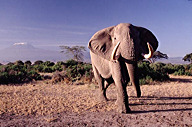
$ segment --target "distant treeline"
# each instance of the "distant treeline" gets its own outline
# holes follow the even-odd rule
[[[46,80],[46,77],[41,73],[55,73],[54,77],[58,75],[60,79],[59,80],[57,76],[58,81],[56,82],[66,81],[70,82],[83,81],[81,82],[87,81],[92,82],[93,75],[92,70],[92,65],[88,63],[78,62],[74,60],[69,60],[64,62],[62,61],[55,63],[50,61],[46,61],[44,62],[40,60],[36,61],[32,64],[31,61],[22,62],[20,60],[13,63],[9,63],[5,65],[0,64],[0,84],[13,84],[24,83],[39,80]],[[139,62],[138,65],[139,72],[140,84],[149,84],[155,81],[164,81],[169,80],[169,74],[180,75],[186,75],[191,76],[192,74],[192,64],[186,65],[178,65],[159,63],[154,63],[150,64],[149,62]],[[53,78],[53,77],[48,78],[50,79]]]
[[[139,72],[140,70],[139,76],[140,80],[140,84],[149,84],[154,81],[164,81],[169,80],[169,74],[175,75],[179,75],[192,76],[192,64],[184,65],[175,64],[167,63],[169,64],[161,63],[151,63],[151,64],[148,62],[139,62],[138,64]]]
[[[65,62],[61,61],[60,61],[56,63],[50,61],[46,61],[44,62],[40,60],[34,62],[33,64],[29,61],[23,62],[19,60],[13,63],[9,63],[5,65],[0,64],[0,84],[8,84],[13,83],[11,84],[18,83],[24,83],[29,82],[35,80],[43,80],[47,78],[40,74],[43,73],[56,73],[61,72],[58,74],[63,76],[63,79],[66,78],[71,81],[75,81],[80,79],[81,77],[86,76],[88,76],[87,77],[91,75],[91,64],[80,62],[78,62],[74,60],[69,60]]]

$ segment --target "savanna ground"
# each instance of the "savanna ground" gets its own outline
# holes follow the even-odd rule
[[[113,85],[108,88],[107,95],[110,101],[102,103],[98,101],[98,86],[93,84],[89,85],[78,85],[50,84],[44,81],[20,85],[12,85],[8,86],[4,85],[0,85],[0,124],[2,127],[7,126],[20,126],[18,127],[27,126],[74,126],[123,126],[172,126],[192,126],[192,77],[171,76],[171,82],[157,83],[154,85],[141,85],[142,94],[142,98],[136,98],[133,86],[128,86],[127,89],[128,90],[130,107],[132,111],[130,114],[120,114],[116,112],[116,104],[115,106],[116,95],[115,86]]]

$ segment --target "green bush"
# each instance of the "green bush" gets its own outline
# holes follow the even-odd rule
[[[71,60],[67,60],[65,63],[65,64],[68,69],[69,66],[73,66],[78,64],[78,62],[72,59]]]
[[[13,64],[8,64],[10,65],[2,65],[0,71],[0,84],[18,83],[22,83],[27,82],[34,80],[40,80],[41,78],[40,74],[37,74],[39,73],[32,71],[34,70],[27,69],[25,65],[17,64],[11,65]]]
[[[66,65],[67,64],[63,62],[62,61],[58,62],[55,64],[54,62],[48,61],[44,62],[42,61],[36,61],[33,65],[33,69],[37,71],[38,72],[47,73],[51,73],[57,71],[63,71]],[[70,65],[70,61],[69,63],[67,63],[69,67]]]
[[[32,80],[34,79],[35,80],[41,80],[42,79],[41,75],[36,72],[37,71],[32,70],[27,73],[27,77],[29,77],[31,81]]]
[[[66,66],[64,62],[62,61],[57,62],[53,67],[52,65],[52,71],[53,69],[55,73],[55,71],[60,71],[60,72],[64,70],[66,67],[64,66]]]
[[[153,70],[158,72],[163,73],[178,75],[184,75],[191,76],[192,74],[192,66],[191,64],[187,65],[179,65],[175,64],[175,65],[168,63],[170,64],[158,63],[154,63],[149,66],[153,69]]]
[[[165,73],[165,69],[164,68],[165,64],[163,63],[157,63],[153,64],[150,64],[150,67],[156,72],[158,72]]]
[[[20,83],[27,82],[34,80],[41,80],[42,78],[40,74],[38,74],[39,72],[46,73],[50,73],[58,71],[64,74],[62,75],[73,82],[75,81],[83,79],[83,78],[92,79],[93,75],[92,70],[92,65],[87,63],[79,62],[78,62],[74,60],[67,60],[66,62],[60,61],[55,64],[54,62],[48,61],[44,62],[40,60],[36,61],[32,66],[30,61],[26,61],[25,63],[19,60],[13,63],[9,63],[6,65],[0,65],[0,84],[16,83]],[[139,62],[138,65],[138,72],[139,80],[140,84],[149,84],[153,82],[154,81],[165,81],[169,79],[169,78],[168,74],[181,75],[186,75],[191,76],[192,74],[192,64],[186,65],[178,65],[159,63],[155,63],[151,64],[148,62]]]
[[[157,64],[155,67],[154,65],[152,66],[151,67],[149,62],[139,62],[138,65],[138,69],[139,75],[138,73],[139,79],[141,81],[139,81],[141,85],[144,84],[148,84],[154,81],[165,81],[169,79],[169,75],[168,77],[167,73],[163,73],[161,72],[165,71],[160,68],[165,65],[161,64]]]
[[[41,72],[47,73],[51,73],[55,71],[51,68],[53,67],[47,66],[43,66],[43,68]]]
[[[32,62],[28,60],[29,61],[25,61],[24,64],[24,65],[29,66],[31,66]]]
[[[179,70],[174,72],[173,74],[176,75],[185,75],[185,70],[179,69]]]
[[[54,66],[55,64],[56,63],[49,61],[45,61],[47,62],[42,63],[42,65],[47,66]]]
[[[35,61],[33,65],[39,65],[43,63],[44,62],[40,60],[36,60],[38,61]]]
[[[36,71],[39,72],[43,72],[43,70],[44,66],[40,64],[39,65],[35,64],[35,66],[34,64],[32,68]]]
[[[84,64],[84,69],[87,73],[88,72],[92,69],[92,65],[90,64]]]
[[[6,65],[14,65],[14,63],[10,62]]]
[[[92,67],[91,64],[84,63],[82,62],[78,62],[74,60],[68,60],[67,62],[66,60],[65,67],[66,65],[65,71],[65,75],[70,79],[73,81],[79,80],[83,77],[91,77],[92,75],[91,76],[91,71]]]
[[[13,64],[18,65],[24,65],[24,63],[20,60],[17,61]]]
[[[172,64],[169,63],[167,64],[163,67],[164,69],[164,73],[172,74],[173,73],[176,71],[175,66]]]

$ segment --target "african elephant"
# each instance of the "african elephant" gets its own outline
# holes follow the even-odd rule
[[[112,83],[114,83],[116,87],[117,95],[117,99],[116,103],[118,107],[117,111],[121,113],[127,113],[131,111],[128,105],[128,97],[126,89],[127,84],[129,79],[135,88],[137,93],[137,97],[141,97],[141,92],[139,84],[137,64],[138,59],[139,60],[152,58],[153,52],[158,48],[158,42],[156,38],[153,33],[146,29],[142,27],[135,26],[131,24],[127,23],[121,23],[111,27],[105,28],[95,33],[90,40],[88,46],[90,50],[91,60],[94,74],[95,78],[98,83],[100,91],[100,98],[105,101],[107,101],[106,92],[107,87]],[[107,83],[105,86],[105,82]]]

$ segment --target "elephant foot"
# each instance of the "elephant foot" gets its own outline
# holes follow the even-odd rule
[[[126,114],[131,112],[131,109],[129,107],[125,108],[125,107],[118,106],[117,111],[117,112],[121,113]]]
[[[118,102],[118,100],[114,103],[118,106],[117,111],[117,112],[122,113],[130,113],[131,111],[131,109],[127,106],[124,104],[120,104],[122,103]]]

